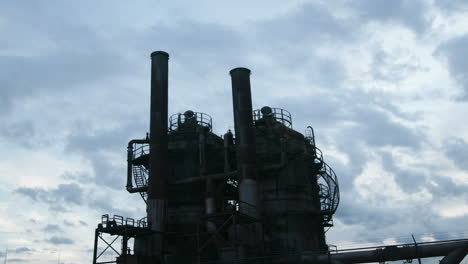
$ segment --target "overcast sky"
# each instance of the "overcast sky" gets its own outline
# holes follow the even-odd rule
[[[411,234],[422,240],[468,237],[468,28],[468,1],[448,0],[420,1],[414,0],[304,1],[159,1],[7,1],[0,3],[0,262],[7,247],[9,263],[56,263],[59,258],[64,263],[91,262],[94,230],[102,214],[117,214],[139,219],[145,215],[144,204],[139,195],[125,192],[126,144],[130,139],[144,137],[149,127],[150,52],[162,49],[170,54],[169,109],[170,114],[190,109],[212,114],[215,133],[220,134],[233,127],[229,70],[241,66],[250,68],[254,109],[265,105],[284,108],[292,112],[294,128],[302,133],[308,124],[315,128],[317,145],[323,150],[327,162],[339,176],[342,199],[332,228],[327,234],[327,242],[346,248],[369,242],[376,244],[407,241]]]

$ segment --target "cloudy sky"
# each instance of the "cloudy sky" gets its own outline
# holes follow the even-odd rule
[[[286,1],[267,0],[263,1],[195,1],[129,1],[0,1],[0,262],[8,248],[9,263],[82,263],[91,261],[94,229],[103,213],[118,214],[138,219],[144,216],[144,204],[139,196],[125,192],[126,146],[129,139],[144,137],[149,125],[150,53],[156,49],[170,52],[170,73],[169,112],[176,113],[190,109],[212,114],[215,132],[220,135],[233,126],[229,70],[237,66],[250,67],[254,109],[267,105],[288,109],[293,114],[293,127],[302,133],[308,124],[315,128],[317,144],[339,177],[342,199],[335,218],[335,226],[327,234],[327,242],[346,248],[369,242],[376,244],[407,241],[412,233],[419,240],[443,239],[468,236],[468,53],[468,0],[432,0]]]

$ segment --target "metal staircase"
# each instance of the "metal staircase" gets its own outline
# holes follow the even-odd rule
[[[338,180],[336,175],[332,168],[325,162],[324,163],[322,152],[315,144],[315,138],[313,128],[309,125],[305,133],[305,137],[308,143],[312,146],[314,158],[314,163],[319,169],[317,175],[316,175],[319,188],[319,195],[321,207],[321,211],[323,215],[324,226],[329,227],[333,226],[332,217],[336,210],[338,206],[339,202],[339,193]]]
[[[130,193],[139,192],[143,200],[146,202],[147,198],[147,194],[149,171],[149,141],[148,136],[146,139],[138,140],[130,140],[128,148],[128,170],[127,189]]]
[[[140,166],[134,166],[132,167],[133,175],[133,179],[135,184],[137,188],[140,188],[147,187],[148,183],[147,184],[148,174],[148,170],[142,165],[138,165]],[[144,201],[146,202],[147,198],[147,192],[145,191],[141,192],[140,193],[140,194]]]

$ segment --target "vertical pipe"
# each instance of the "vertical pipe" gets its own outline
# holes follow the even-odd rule
[[[256,180],[257,176],[256,159],[255,133],[253,125],[252,110],[251,88],[250,85],[250,70],[246,68],[236,68],[230,71],[232,83],[233,105],[236,139],[237,159],[238,165],[237,170],[240,177],[239,192],[240,208],[242,212],[242,203],[246,203],[255,206],[257,205],[257,185]]]
[[[153,231],[164,231],[165,227],[167,200],[166,194],[167,166],[168,136],[167,137],[168,117],[168,63],[169,57],[168,53],[161,51],[156,51],[151,54],[152,65],[151,70],[151,86],[150,141],[150,158],[147,209],[149,225]]]
[[[122,245],[121,256],[125,256],[125,262],[126,260],[128,245],[128,237],[125,233],[122,237]]]
[[[93,254],[93,264],[96,264],[97,262],[97,255],[98,239],[99,233],[97,229],[95,231],[94,245]],[[6,261],[5,262],[6,264]]]
[[[288,160],[287,155],[287,144],[286,139],[285,137],[281,137],[280,140],[280,164],[281,166],[285,166],[286,165]]]
[[[215,185],[212,179],[208,178],[206,181],[205,208],[205,214],[207,215],[214,214],[216,210],[215,207]],[[216,226],[214,222],[208,221],[206,223],[206,227],[208,232],[212,233],[216,231]]]
[[[133,164],[132,166],[133,152],[133,144],[131,143],[128,144],[127,153],[127,181],[126,188],[127,190],[131,190],[133,188],[132,179],[132,172]]]
[[[224,135],[224,172],[229,172],[232,170],[231,166],[231,162],[230,151],[233,144],[233,135],[231,131],[229,129]]]
[[[200,176],[206,174],[206,136],[205,131],[206,133],[205,127],[201,126],[197,128],[197,131],[199,135],[199,142],[198,140],[199,146],[199,164]]]

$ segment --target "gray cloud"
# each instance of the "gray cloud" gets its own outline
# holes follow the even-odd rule
[[[53,212],[62,213],[70,212],[71,211],[64,206],[59,204],[52,204],[49,206],[49,210]]]
[[[48,205],[50,211],[61,213],[71,211],[71,206],[86,206],[89,208],[97,210],[102,213],[116,214],[131,217],[135,213],[124,208],[117,207],[113,199],[109,199],[108,195],[92,192],[87,192],[79,185],[75,183],[71,183],[69,184],[60,184],[55,188],[48,189],[40,188],[32,188],[22,187],[15,189],[15,192],[31,199],[34,201],[44,203]],[[58,232],[61,228],[57,225],[51,225],[49,224],[42,230],[50,232]],[[109,191],[108,186],[100,187],[100,192],[105,193]],[[121,190],[119,195],[129,195],[125,190]],[[78,223],[84,226],[88,224],[81,220]],[[67,225],[71,224],[69,221]]]
[[[468,171],[468,143],[461,138],[449,138],[445,143],[445,151],[448,157],[461,169]]]
[[[6,141],[16,141],[18,144],[28,148],[31,148],[39,145],[40,141],[35,137],[36,133],[34,125],[32,121],[28,120],[29,121],[21,121],[17,122],[17,121],[9,123],[5,122],[3,124],[0,128],[0,141],[2,138]]]
[[[19,262],[17,263],[24,262],[29,262],[30,260],[31,259],[16,258],[10,258],[9,257],[8,262]]]
[[[424,12],[428,9],[428,3],[425,1],[417,0],[413,1],[399,0],[390,1],[380,0],[366,0],[364,1],[351,1],[351,6],[355,8],[357,13],[361,15],[364,21],[372,20],[381,21],[385,23],[398,23],[411,29],[418,33],[424,33],[431,24],[431,20],[428,16],[428,12]]]
[[[95,184],[101,186],[106,186],[115,189],[121,189],[125,186],[126,174],[126,144],[131,138],[129,131],[133,131],[129,128],[138,127],[138,120],[134,123],[130,120],[127,125],[123,125],[115,129],[103,131],[92,135],[88,134],[86,129],[75,130],[75,132],[68,137],[68,143],[65,148],[67,152],[77,154],[90,161],[92,167],[94,171],[94,176],[79,174],[67,174],[63,177],[73,179],[83,184]],[[116,166],[114,161],[107,155],[109,152],[118,154],[117,156],[121,157],[121,164],[124,166]],[[144,137],[144,131],[142,128],[141,133]]]
[[[19,247],[21,248],[17,248],[13,251],[17,254],[21,254],[33,252],[36,250],[25,247]]]
[[[464,185],[458,184],[453,180],[449,176],[445,176],[436,175],[430,178],[436,184],[426,185],[426,187],[430,192],[432,194],[436,197],[440,198],[455,197],[465,197],[468,192],[468,186]]]
[[[114,203],[110,200],[101,195],[96,195],[91,198],[90,199],[88,205],[89,207],[98,211],[102,213],[106,213],[110,215],[118,215],[128,217],[134,217],[134,216],[133,212]],[[124,195],[131,195],[127,193],[122,191],[121,194]],[[81,222],[78,222],[82,225],[85,225]],[[133,196],[137,199],[138,197]]]
[[[435,7],[436,7],[443,11],[447,13],[459,13],[468,11],[468,3],[464,0],[435,0],[434,3]]]
[[[382,160],[382,165],[385,170],[393,174],[395,177],[396,182],[402,190],[408,193],[414,193],[424,189],[428,190],[431,194],[439,199],[450,197],[459,197],[464,195],[468,189],[468,186],[456,184],[448,175],[440,175],[437,173],[424,173],[415,171],[410,168],[408,169],[401,169],[391,153],[381,151],[379,154]],[[432,170],[440,169],[436,164]]]
[[[331,130],[338,130],[341,135],[337,140],[344,140],[343,147],[343,152],[350,148],[344,146],[356,141],[361,142],[371,147],[398,146],[413,148],[419,148],[425,140],[425,136],[420,132],[392,119],[391,114],[407,121],[414,121],[416,117],[402,114],[399,108],[384,101],[390,96],[383,93],[369,94],[339,90],[343,92],[338,96],[336,95],[326,94],[318,98],[314,96],[304,96],[300,98],[290,98],[279,100],[277,104],[285,106],[289,111],[293,113],[296,125],[296,129],[301,130],[297,125],[304,127],[307,125],[318,126],[318,135],[325,134]]]
[[[3,22],[8,30],[4,34],[9,36],[7,41],[0,43],[0,48],[7,50],[14,50],[20,54],[1,55],[0,66],[2,70],[0,74],[0,87],[2,87],[3,112],[9,107],[26,98],[53,93],[59,94],[79,87],[81,89],[98,80],[104,80],[128,63],[124,57],[114,50],[117,45],[109,45],[109,40],[98,34],[93,28],[82,23],[81,19],[69,19],[76,13],[65,16],[59,15],[63,6],[57,5],[49,6],[48,10],[40,4],[31,2],[28,6],[2,4],[2,14]],[[51,10],[56,10],[55,16],[51,14]],[[25,44],[35,42],[33,46]],[[39,15],[40,19],[33,19]],[[14,18],[23,17],[19,20]]]
[[[71,244],[74,244],[74,241],[68,238],[64,237],[53,236],[48,239],[47,239],[44,241],[55,245]]]
[[[61,232],[62,230],[62,228],[58,225],[53,224],[49,224],[45,226],[42,230],[46,232]]]
[[[353,153],[346,152],[350,158],[349,165],[345,166],[338,161],[333,159],[329,162],[339,176],[341,191],[341,202],[335,217],[346,225],[365,226],[365,230],[371,229],[377,231],[372,233],[365,231],[358,234],[362,243],[383,243],[383,240],[395,235],[400,236],[396,241],[402,243],[411,242],[409,234],[414,233],[416,229],[421,234],[414,237],[418,240],[430,233],[435,239],[447,239],[460,238],[465,236],[459,232],[449,233],[440,231],[447,230],[447,222],[452,222],[454,227],[460,227],[465,226],[463,217],[442,218],[437,211],[433,210],[427,202],[419,202],[413,201],[403,202],[401,206],[388,208],[385,204],[392,203],[392,199],[384,194],[373,195],[372,201],[368,200],[362,201],[358,199],[359,186],[354,185],[354,180],[362,171],[362,165],[366,163],[368,159],[366,155],[358,151]],[[434,201],[466,196],[468,186],[456,184],[450,177],[433,173],[421,173],[410,169],[406,170],[401,169],[395,159],[390,153],[383,151],[378,151],[375,153],[381,158],[383,169],[393,174],[395,181],[402,190],[407,193],[414,193],[426,189],[432,196]],[[417,218],[412,217],[415,213],[419,214]],[[351,143],[349,149],[355,149]]]
[[[468,60],[465,59],[468,57],[468,33],[460,36],[455,37],[441,44],[437,49],[435,53],[436,56],[441,56],[447,59],[448,68],[453,78],[460,84],[463,89],[463,91],[459,99],[464,100],[468,100],[468,73],[465,71],[468,67]]]
[[[366,107],[359,107],[351,114],[361,121],[357,127],[353,128],[355,136],[360,136],[371,146],[378,147],[387,146],[418,147],[422,139],[415,132],[415,131],[403,125],[391,120],[388,114],[382,111],[366,109]]]
[[[50,189],[38,188],[34,188],[22,187],[15,189],[15,193],[23,195],[37,202],[43,202],[49,204],[51,209],[55,211],[61,211],[66,209],[63,204],[74,205],[81,205],[83,202],[83,190],[78,184],[72,183],[70,184],[60,184],[55,188]]]
[[[418,59],[410,54],[401,54],[405,51],[401,51],[397,54],[390,54],[383,50],[379,49],[374,52],[373,57],[373,61],[371,67],[371,73],[374,79],[378,80],[382,80],[394,84],[402,80],[406,79],[409,75],[414,74],[417,72],[426,71],[429,69],[424,67],[423,67]],[[398,59],[401,60],[403,59],[403,62],[398,62]]]
[[[85,173],[79,172],[73,172],[67,171],[62,174],[62,178],[65,180],[70,181],[74,181],[83,184],[88,184],[93,182],[95,178]]]
[[[382,162],[383,169],[393,174],[395,177],[396,182],[402,190],[408,193],[412,193],[420,191],[423,188],[427,187],[428,181],[429,176],[421,173],[406,169],[404,170],[400,168],[391,153],[385,152],[381,152],[380,155]]]
[[[171,54],[188,62],[188,65],[193,65],[201,62],[208,63],[208,66],[216,64],[216,56],[222,54],[229,60],[241,55],[239,52],[243,46],[242,45],[241,37],[237,31],[230,27],[212,23],[206,23],[190,20],[179,20],[173,24],[169,24],[161,23],[153,25],[150,29],[139,36],[140,40],[138,48],[148,50],[147,43],[159,43],[159,47],[165,48]],[[184,43],[190,43],[191,48],[197,52],[190,52],[189,49],[186,49]],[[216,50],[212,49],[213,46],[218,46]],[[198,71],[194,67],[193,70]]]
[[[65,219],[63,222],[65,226],[71,227],[69,226],[74,226],[74,223],[71,222]]]
[[[357,234],[361,242],[382,244],[385,239],[394,237],[400,243],[406,243],[411,242],[410,234],[415,234],[416,239],[420,241],[425,236],[430,234],[437,239],[446,239],[461,238],[465,236],[458,231],[455,231],[450,234],[447,233],[447,223],[451,223],[453,228],[462,229],[465,225],[463,217],[442,218],[437,212],[431,209],[430,204],[414,202],[402,202],[405,206],[391,207],[387,207],[385,204],[393,201],[384,195],[379,195],[372,197],[372,201],[361,201],[355,197],[346,195],[342,200],[335,217],[346,225],[361,226],[366,227]],[[437,196],[436,192],[434,195],[435,199],[440,199],[445,196]],[[374,230],[374,232],[368,232],[368,230]],[[417,218],[413,217],[417,213]]]
[[[284,16],[276,17],[270,20],[259,22],[259,29],[255,30],[255,33],[262,37],[264,41],[270,41],[274,39],[275,43],[271,43],[275,46],[286,43],[293,44],[293,47],[281,46],[289,50],[298,45],[308,43],[318,44],[332,40],[345,40],[349,41],[354,38],[352,32],[360,29],[352,26],[355,26],[351,17],[347,20],[341,19],[335,16],[333,11],[334,5],[326,5],[318,3],[308,3],[298,7],[295,11],[285,14]],[[285,57],[288,54],[284,53]],[[292,61],[290,59],[286,61]]]

